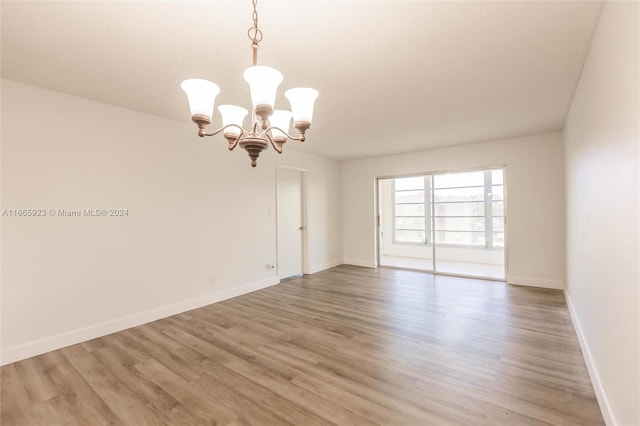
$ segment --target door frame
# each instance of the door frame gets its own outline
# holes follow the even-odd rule
[[[504,279],[491,278],[462,274],[457,274],[437,271],[435,267],[435,244],[433,248],[434,253],[433,258],[433,271],[423,271],[433,274],[486,280],[491,281],[507,282],[508,275],[508,196],[507,173],[507,164],[497,164],[499,165],[484,166],[458,169],[436,170],[425,172],[420,172],[391,175],[376,176],[375,181],[375,189],[374,198],[375,202],[374,223],[374,230],[376,237],[374,242],[376,254],[375,259],[375,268],[380,267],[380,260],[381,256],[379,220],[380,214],[379,190],[381,180],[397,178],[439,174],[486,170],[499,168],[503,170],[504,205]],[[390,266],[381,266],[394,269],[410,269]],[[430,220],[434,220],[433,213]]]
[[[279,231],[278,227],[279,217],[279,201],[280,197],[279,190],[279,179],[281,170],[287,170],[300,172],[301,194],[301,221],[303,228],[301,242],[302,274],[308,274],[308,233],[307,204],[308,200],[307,175],[308,170],[301,167],[277,164],[276,168],[275,179],[276,192],[275,205],[275,222],[276,236],[275,240],[276,264],[276,274],[279,278],[280,262],[280,254],[278,249]]]

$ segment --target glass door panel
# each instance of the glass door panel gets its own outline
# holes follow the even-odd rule
[[[503,168],[485,170],[434,174],[432,189],[433,197],[432,210],[434,245],[435,271],[454,274],[500,279],[505,279],[504,256],[504,205]]]
[[[378,179],[378,257],[379,265],[429,271],[433,271],[433,255],[431,223],[431,175]]]

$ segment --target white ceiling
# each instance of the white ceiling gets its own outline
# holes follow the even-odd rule
[[[276,107],[289,108],[282,94],[289,87],[308,86],[320,90],[312,127],[302,150],[338,159],[366,157],[561,129],[586,57],[602,3],[581,1],[477,2],[423,2],[415,1],[259,0],[258,8],[264,39],[260,47],[260,63],[278,68],[284,75]],[[251,63],[250,43],[245,34],[251,23],[251,1],[117,1],[14,2],[2,0],[2,77],[190,123],[187,101],[179,86],[182,79],[197,77],[212,80],[223,89],[216,102],[249,106],[250,100],[241,72]]]

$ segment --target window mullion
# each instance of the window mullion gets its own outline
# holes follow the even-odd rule
[[[485,209],[484,207],[485,215],[484,224],[485,232],[485,236],[486,248],[490,248],[493,247],[493,237],[492,206],[492,170],[485,170],[484,175],[484,179],[485,183],[484,187]]]
[[[428,193],[429,187],[427,179],[427,176],[424,176],[424,183],[423,204],[424,208],[425,228],[425,245],[429,244],[429,227],[428,203]]]
[[[392,243],[396,243],[396,204],[395,183],[395,179],[391,179],[391,191],[392,213],[391,217],[392,221],[391,228],[392,234]]]

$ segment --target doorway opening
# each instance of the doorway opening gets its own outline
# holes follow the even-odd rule
[[[506,280],[506,214],[505,167],[493,167],[484,169],[459,171],[422,173],[418,175],[378,178],[378,217],[378,265],[383,266],[422,270],[437,273],[497,280]]]
[[[277,273],[280,280],[302,276],[306,269],[306,183],[306,170],[287,166],[278,166],[277,171]]]

